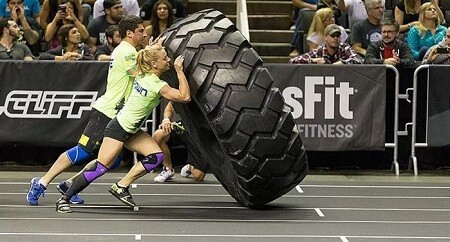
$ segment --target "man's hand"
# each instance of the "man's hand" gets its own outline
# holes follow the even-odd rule
[[[159,45],[163,46],[163,41],[164,41],[166,37],[164,36],[158,37],[154,40],[153,41],[153,36],[151,36],[149,40],[149,41],[148,45],[151,46],[155,44],[159,44]]]
[[[169,118],[164,118],[162,122],[159,126],[159,129],[162,129],[165,133],[170,134],[172,132],[173,126]]]

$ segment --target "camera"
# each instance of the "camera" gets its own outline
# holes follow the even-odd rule
[[[448,48],[443,47],[439,47],[436,49],[436,53],[441,54],[448,54],[450,53],[450,49]]]
[[[60,10],[65,13],[66,11],[66,5],[64,4],[62,4],[58,6],[58,11],[60,11]]]

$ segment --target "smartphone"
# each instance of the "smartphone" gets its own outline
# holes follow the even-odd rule
[[[449,48],[439,47],[436,49],[436,53],[441,54],[448,54],[450,53],[450,49]]]
[[[60,10],[65,13],[66,11],[66,5],[64,4],[62,4],[58,6],[58,12]]]

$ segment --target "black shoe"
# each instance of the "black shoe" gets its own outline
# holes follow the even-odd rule
[[[132,198],[131,194],[129,192],[129,186],[124,188],[117,185],[117,183],[114,183],[108,191],[117,198],[125,204],[132,207],[135,207],[136,205]]]
[[[56,203],[56,211],[60,213],[72,213],[72,211],[70,207],[69,201],[66,197],[62,196]]]

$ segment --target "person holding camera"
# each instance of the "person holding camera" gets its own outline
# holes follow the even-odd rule
[[[19,26],[20,33],[16,41],[20,42],[23,44],[27,45],[32,52],[34,56],[39,56],[39,46],[38,44],[40,36],[39,29],[40,31],[40,27],[37,21],[34,17],[30,17],[26,15],[26,13],[23,0],[7,0],[7,8],[10,13],[9,19],[15,22]]]
[[[386,19],[381,22],[381,28],[382,40],[373,43],[367,48],[366,55],[364,59],[364,64],[385,64],[394,66],[399,67],[406,67],[413,66],[415,62],[414,58],[407,44],[402,41],[397,39],[399,34],[400,26],[398,22],[393,19]]]
[[[49,24],[45,24],[45,29],[44,40],[50,44],[49,48],[52,49],[57,48],[61,43],[58,38],[57,34],[62,25],[71,24],[75,25],[79,32],[83,41],[87,40],[89,34],[87,28],[83,25],[82,20],[82,16],[80,16],[80,12],[77,5],[78,1],[71,1],[61,0],[55,2],[62,3],[56,6],[54,5],[55,1],[53,0],[45,0],[41,17],[41,25],[42,27],[44,22]],[[45,9],[50,8],[49,11]],[[47,16],[47,22],[45,19]],[[48,3],[46,6],[46,1]]]
[[[427,52],[424,57],[422,61],[422,64],[450,64],[450,28],[448,28],[446,32],[446,35],[444,39],[439,43],[431,47]]]

